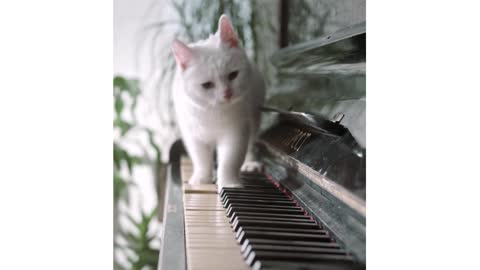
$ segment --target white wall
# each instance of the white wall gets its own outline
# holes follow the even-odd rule
[[[149,63],[144,41],[145,35],[144,26],[150,22],[157,21],[164,18],[161,5],[165,5],[164,0],[137,0],[133,1],[125,0],[114,0],[114,56],[113,75],[120,75],[129,78],[137,78],[143,81],[147,76]],[[133,216],[139,218],[141,211],[150,212],[157,204],[157,200],[153,170],[151,166],[136,166],[133,172],[133,180],[137,188],[132,188],[129,194],[130,198],[130,206],[124,204],[120,205],[120,209],[129,213]],[[148,142],[144,133],[138,132],[133,132],[128,135],[129,140],[122,145],[133,154],[143,155],[142,146],[147,146]],[[138,120],[141,124],[149,127],[155,126],[155,117],[148,117],[149,112],[151,107],[148,103],[148,98],[141,96],[137,106],[139,112],[145,112],[137,115]],[[155,221],[153,228],[159,236],[160,223]],[[160,243],[158,240],[155,244],[160,247]],[[125,258],[120,257],[120,261],[125,261]],[[153,153],[150,153],[150,157],[153,157]]]

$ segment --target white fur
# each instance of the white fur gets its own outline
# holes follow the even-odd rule
[[[260,74],[250,62],[242,48],[238,47],[231,47],[221,41],[220,32],[224,29],[220,29],[215,35],[211,35],[208,39],[187,45],[192,56],[186,65],[185,71],[179,67],[177,58],[177,68],[173,83],[173,99],[177,120],[185,146],[193,162],[194,172],[189,182],[193,184],[200,183],[212,183],[213,155],[217,151],[218,169],[217,182],[218,188],[238,186],[240,169],[253,170],[261,169],[261,164],[255,158],[253,151],[253,145],[260,122],[260,108],[264,102],[265,90],[264,82]],[[202,83],[212,81],[216,86],[208,90],[203,89]],[[233,95],[228,101],[223,94],[227,88],[231,88]],[[239,70],[237,77],[233,80],[228,80],[228,73]]]

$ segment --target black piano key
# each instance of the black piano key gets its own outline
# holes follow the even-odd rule
[[[295,221],[274,221],[266,220],[268,221],[262,220],[241,219],[237,219],[232,225],[232,227],[235,231],[241,226],[257,226],[274,227],[305,229],[319,229],[318,225],[316,223],[308,221],[309,220]]]
[[[295,204],[296,205],[297,203],[286,196],[266,197],[262,198],[262,196],[234,196],[232,195],[227,197],[230,197],[224,201],[227,202],[227,200],[233,202],[256,203],[266,204],[271,203]]]
[[[318,269],[327,270],[356,270],[365,269],[365,266],[357,265],[351,262],[345,261],[337,261],[315,262],[311,263],[311,262],[282,261],[268,260],[263,260],[261,261],[257,261],[252,265],[252,270],[320,270]]]
[[[237,199],[259,200],[278,201],[283,201],[294,202],[289,197],[284,194],[269,194],[265,193],[263,194],[251,194],[253,195],[245,194],[240,195],[236,194],[226,194],[222,197],[219,199],[223,202],[226,202],[229,198],[230,200]]]
[[[312,234],[327,235],[328,233],[327,231],[318,229],[309,229],[287,228],[273,227],[253,226],[241,226],[237,228],[236,233],[236,238],[238,238],[243,230],[247,231],[251,230],[256,231],[261,231],[280,232],[298,233],[307,234]]]
[[[223,204],[223,206],[227,209],[227,211],[230,206],[246,206],[270,208],[273,207],[277,208],[286,207],[301,207],[296,204],[292,202],[284,201],[270,201],[272,202],[264,201],[259,201],[255,202],[255,200],[249,201],[244,201],[226,200]]]
[[[230,198],[247,199],[262,199],[269,200],[267,199],[273,200],[271,199],[282,200],[286,200],[291,201],[291,200],[288,196],[284,195],[270,195],[264,194],[250,195],[246,194],[242,195],[229,195],[227,194],[220,200],[223,201],[223,202]]]
[[[233,228],[236,232],[237,240],[242,245],[241,249],[247,263],[255,269],[304,269],[351,269],[353,259],[330,237],[328,232],[319,224],[309,216],[305,212],[290,196],[280,190],[276,184],[262,174],[256,173],[242,173],[241,178],[242,188],[225,188],[220,193],[221,200],[225,208]]]
[[[230,188],[226,187],[222,188],[221,192],[224,193],[236,193],[240,192],[247,193],[255,192],[258,193],[269,192],[271,191],[277,193],[284,193],[279,190],[279,189],[272,185],[273,186],[269,186],[265,185],[264,186],[260,186],[253,188],[248,188],[244,186],[240,188],[236,187],[234,188]],[[243,185],[246,183],[240,183]]]
[[[284,228],[267,227],[253,226],[240,226],[235,230],[236,234],[235,235],[236,239],[238,239],[242,236],[242,232],[245,231],[264,231],[280,233],[294,233],[312,235],[325,235],[329,234],[324,230],[306,229]]]
[[[284,196],[244,196],[230,195],[226,195],[225,197],[220,199],[220,201],[224,204],[228,202],[226,201],[241,200],[254,200],[271,201],[273,202],[274,201],[293,202],[288,197]]]
[[[267,208],[247,207],[231,207],[227,212],[227,217],[231,217],[234,212],[245,211],[249,211],[259,213],[269,213],[288,214],[302,214],[303,212],[304,211],[300,208],[292,209],[287,209]]]
[[[318,247],[310,247],[288,246],[268,245],[264,245],[252,244],[254,245],[249,245],[250,249],[260,251],[279,251],[284,252],[307,253],[316,253],[329,254],[348,255],[346,251],[342,249],[338,248]],[[249,250],[245,251],[246,252]]]
[[[230,203],[230,205],[227,209],[227,212],[230,208],[239,207],[246,207],[265,208],[286,209],[303,209],[299,206],[295,205],[278,205],[274,204],[268,205],[259,204],[259,205],[254,204],[236,203]]]
[[[237,208],[242,207],[263,208],[267,208],[288,209],[294,209],[292,208],[298,209],[302,209],[302,207],[298,205],[289,203],[285,203],[272,201],[271,205],[268,202],[259,204],[253,203],[238,202],[230,200],[231,201],[226,201],[223,203],[227,212],[230,207],[235,207]],[[254,214],[257,212],[249,212]],[[241,211],[244,212],[246,211]]]
[[[264,203],[262,204],[275,203],[294,204],[296,205],[297,203],[285,195],[275,196],[268,196],[266,197],[261,195],[251,196],[243,196],[229,195],[228,198],[230,201],[250,203]]]
[[[250,182],[244,183],[241,182],[242,186],[245,188],[250,189],[263,188],[267,188],[274,187],[273,185],[267,184],[251,183]]]
[[[278,240],[280,239],[285,240],[305,241],[320,242],[330,242],[331,240],[330,236],[327,235],[309,234],[290,233],[278,232],[254,231],[242,231],[237,240],[241,245],[246,239],[253,238],[269,239]]]
[[[236,217],[248,218],[252,219],[265,217],[266,218],[273,218],[288,219],[292,219],[313,220],[311,217],[302,212],[302,213],[295,215],[284,214],[270,213],[264,213],[244,212],[235,212],[230,218],[230,222],[233,223]],[[321,227],[320,224],[319,227]]]
[[[227,191],[220,194],[220,198],[223,199],[231,198],[239,195],[243,196],[254,197],[260,197],[279,198],[286,198],[293,202],[290,198],[283,193],[275,192],[265,190],[264,189],[262,193],[260,189],[258,193],[235,193]],[[246,199],[248,198],[244,198],[242,199]],[[242,198],[237,198],[240,199]]]
[[[296,202],[284,200],[269,200],[249,199],[227,199],[224,204],[224,206],[228,207],[230,203],[240,203],[252,205],[278,205],[293,206],[297,206]]]
[[[251,251],[249,255],[246,260],[246,262],[249,266],[253,266],[255,261],[270,260],[279,261],[302,262],[319,262],[319,263],[331,261],[340,261],[353,262],[353,258],[349,255],[327,254],[318,254],[304,253],[282,252],[260,251]]]
[[[300,210],[290,213],[286,214],[280,213],[267,212],[263,213],[264,208],[254,208],[259,212],[255,213],[236,212],[229,217],[232,225],[236,220],[240,221],[247,220],[263,222],[267,223],[270,222],[290,222],[309,223],[314,224],[319,228],[323,228],[313,219],[308,216],[304,215],[302,211]],[[284,209],[271,208],[272,210],[268,209],[267,211],[283,210]]]
[[[347,255],[346,251],[342,249],[314,247],[308,247],[286,246],[264,245],[248,245],[242,253],[244,258],[247,258],[252,251],[260,251],[283,252],[304,253],[319,254],[328,254]]]
[[[277,193],[284,193],[276,187],[272,185],[271,186],[267,185],[266,185],[260,188],[253,188],[249,189],[243,188],[232,188],[226,187],[222,188],[225,192],[236,193],[240,193],[238,192],[245,193],[257,193],[262,191],[260,190],[271,190]]]
[[[265,190],[254,189],[250,190],[243,189],[233,190],[225,190],[225,188],[221,190],[220,196],[221,198],[225,197],[227,194],[230,195],[256,195],[263,196],[267,195],[274,196],[284,196],[285,194],[277,189]]]
[[[242,182],[241,180],[240,184],[242,185],[242,188],[249,189],[274,189],[278,190],[278,188],[271,184],[267,183],[262,183],[246,182]]]
[[[280,191],[277,187],[270,183],[264,183],[250,182],[246,182],[240,181],[241,185],[242,183],[242,188],[237,188],[237,190],[243,188],[251,190],[256,189],[274,189],[278,191]]]
[[[234,218],[230,220],[230,223],[233,224],[238,220],[238,221],[243,220],[254,220],[268,222],[273,221],[277,221],[300,222],[316,224],[318,228],[321,228],[315,221],[311,219],[307,216],[302,217],[304,216],[297,215],[299,216],[291,215],[282,215],[285,216],[290,216],[288,217],[279,217],[265,216],[239,215],[235,215],[237,216],[232,215]],[[294,217],[289,217],[292,216]]]
[[[236,194],[225,194],[224,196],[219,199],[223,202],[224,202],[229,199],[252,199],[281,200],[285,200],[292,201],[289,197],[283,194],[251,194],[253,195],[245,194],[240,195]]]
[[[260,188],[253,188],[247,189],[243,187],[241,188],[236,187],[234,188],[225,187],[221,189],[225,192],[232,193],[262,193],[264,189],[265,190],[269,190],[276,193],[284,193],[273,185],[271,186],[264,186]]]
[[[245,240],[243,244],[242,245],[241,250],[243,253],[248,246],[248,245],[252,245],[256,244],[261,245],[271,245],[282,246],[303,247],[312,247],[333,248],[340,249],[340,246],[335,242],[312,242],[306,241],[284,240],[265,239],[255,238],[250,238],[246,240]]]

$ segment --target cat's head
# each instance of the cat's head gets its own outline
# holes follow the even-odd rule
[[[244,92],[247,88],[249,73],[250,72],[248,59],[244,51],[240,46],[239,40],[227,16],[222,15],[219,20],[218,31],[207,39],[188,45],[176,40],[172,44],[173,52],[184,83],[187,96],[197,104],[206,107],[227,106],[243,98]]]

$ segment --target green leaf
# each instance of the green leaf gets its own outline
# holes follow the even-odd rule
[[[121,169],[121,162],[124,158],[124,156],[126,153],[126,151],[121,148],[118,144],[114,142],[113,147],[114,166],[114,169],[119,170]]]
[[[155,151],[157,163],[161,161],[161,152],[160,148],[155,142],[153,138],[154,136],[153,131],[147,128],[144,130],[147,132],[148,138],[149,143]]]
[[[135,79],[127,79],[123,77],[119,76],[115,76],[117,77],[114,77],[113,85],[114,83],[114,88],[118,89],[122,92],[124,91],[128,93],[133,97],[135,97],[139,95],[140,94],[139,81]]]
[[[129,174],[132,175],[134,165],[141,164],[142,160],[140,156],[130,155],[127,151],[122,148],[116,143],[114,143],[114,169],[117,170],[121,170],[122,166],[122,164],[126,164]]]
[[[142,244],[139,237],[130,232],[120,231],[120,235],[127,241],[127,247],[131,249],[138,249],[141,245]]]
[[[125,215],[127,218],[131,223],[133,225],[136,227],[140,226],[139,225],[139,222],[136,221],[130,213],[125,213]]]
[[[157,267],[159,250],[152,248],[151,244],[155,237],[155,236],[148,236],[148,229],[157,212],[156,208],[149,213],[141,212],[141,218],[137,221],[128,213],[123,213],[131,224],[133,228],[133,231],[126,231],[120,230],[120,234],[126,241],[128,243],[120,248],[124,249],[128,249],[130,252],[125,253],[127,260],[131,263],[130,269],[143,269],[146,267],[156,269]]]
[[[117,202],[121,199],[125,199],[128,204],[129,199],[128,194],[128,187],[133,184],[129,181],[120,176],[121,175],[117,172],[119,171],[114,171],[114,201]]]
[[[119,128],[120,130],[121,136],[124,136],[133,126],[132,124],[125,121],[120,118],[116,118],[114,121],[114,127]]]
[[[117,113],[117,117],[119,117],[120,116],[122,111],[123,111],[124,103],[121,97],[121,95],[118,95],[115,99],[115,104],[114,104],[116,115]]]
[[[130,86],[128,80],[123,77],[119,76],[115,76],[113,82],[114,88],[118,88],[118,89],[123,91],[124,90],[128,89]]]

